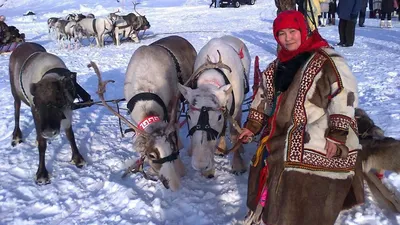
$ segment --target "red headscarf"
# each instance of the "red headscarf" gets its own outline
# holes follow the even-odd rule
[[[294,10],[287,10],[289,11],[284,11],[280,13],[274,21],[273,26],[274,37],[278,43],[281,47],[278,53],[278,57],[279,61],[284,62],[289,60],[301,53],[311,51],[323,47],[330,47],[326,40],[321,37],[317,30],[314,30],[310,36],[307,36],[308,32],[306,21],[302,13]],[[297,50],[293,51],[289,51],[284,48],[279,41],[278,36],[278,32],[283,29],[288,29],[286,28],[298,29],[301,33],[301,45]]]

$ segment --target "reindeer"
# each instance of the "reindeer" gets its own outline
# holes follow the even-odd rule
[[[61,18],[54,17],[50,17],[47,21],[48,27],[48,32],[50,35],[51,31],[55,31],[56,29],[55,24],[56,26],[56,22]]]
[[[386,137],[383,130],[375,124],[365,111],[359,108],[356,108],[355,115],[357,122],[360,143],[363,149],[359,152],[358,156],[362,162],[363,177],[366,181],[375,199],[380,207],[391,210],[392,211],[398,213],[400,212],[400,201],[375,175],[376,171],[382,171],[387,170],[396,172],[400,172],[400,164],[398,160],[400,156],[400,141],[390,137]]]
[[[69,42],[68,47],[70,47],[71,41],[72,39],[74,42],[76,48],[79,42],[80,44],[79,40],[81,37],[77,31],[76,33],[76,28],[77,22],[73,21],[69,21],[60,19],[55,24],[56,32],[56,36],[59,43],[61,43],[61,44],[64,49],[64,39],[67,39]]]
[[[145,16],[143,16],[136,11],[136,5],[140,3],[133,3],[134,5],[134,11],[140,16],[137,16],[133,13],[128,13],[130,14],[120,16],[116,14],[119,10],[113,13],[110,13],[108,17],[113,23],[114,27],[113,31],[115,36],[114,41],[115,45],[120,45],[120,40],[119,35],[122,34],[122,37],[126,38],[130,38],[136,43],[140,42],[138,35],[138,34],[140,30],[144,30],[144,32],[148,29],[149,29],[151,25],[150,24]]]
[[[47,52],[41,45],[34,43],[23,43],[12,52],[9,62],[9,71],[11,87],[11,91],[14,98],[14,108],[15,126],[11,145],[14,146],[22,142],[22,133],[20,129],[19,124],[21,101],[30,106],[33,117],[35,123],[39,153],[39,166],[36,175],[36,184],[46,184],[51,182],[45,164],[46,139],[51,139],[59,134],[62,127],[65,130],[67,138],[70,143],[72,151],[72,157],[71,162],[80,168],[85,164],[85,160],[79,152],[76,145],[71,123],[72,119],[72,107],[74,99],[76,95],[74,85],[76,82],[76,73],[69,71],[62,60],[58,57]]]
[[[231,36],[226,36],[219,38],[215,38],[209,41],[200,51],[196,59],[195,66],[196,71],[193,76],[194,80],[189,87],[178,85],[179,90],[188,102],[189,108],[187,115],[189,127],[189,134],[191,137],[191,145],[189,152],[192,156],[192,167],[196,170],[200,171],[205,176],[210,178],[214,176],[215,171],[214,158],[214,152],[224,152],[226,148],[225,135],[226,125],[228,118],[240,124],[242,113],[241,107],[245,94],[245,84],[247,80],[250,66],[250,56],[247,48],[241,40]],[[232,166],[233,171],[235,174],[244,172],[246,168],[240,155],[240,151],[243,151],[243,146],[238,146],[239,151],[234,151]],[[237,131],[231,129],[231,140],[235,141],[238,137]],[[216,146],[219,135],[219,141],[218,150],[216,151]]]
[[[93,66],[100,79],[99,95],[105,105],[116,115],[129,124],[136,134],[134,141],[134,150],[140,153],[141,157],[141,164],[145,159],[150,165],[151,169],[166,188],[170,188],[173,192],[180,188],[180,178],[185,173],[183,164],[179,157],[179,141],[177,133],[177,111],[178,99],[177,84],[186,82],[192,73],[195,59],[197,54],[193,46],[184,38],[177,36],[170,36],[159,40],[147,46],[141,46],[134,53],[131,58],[126,71],[124,87],[124,93],[125,97],[128,101],[127,107],[131,118],[136,125],[129,122],[129,120],[120,115],[107,105],[102,94],[105,88],[106,83],[102,83],[100,73],[92,63]]]
[[[75,27],[74,32],[80,37],[86,36],[89,39],[90,36],[94,36],[98,47],[104,47],[104,39],[105,35],[112,32],[113,28],[112,21],[107,18],[96,18],[98,19],[90,18],[85,18],[80,21],[79,21]],[[90,44],[90,39],[89,42]]]

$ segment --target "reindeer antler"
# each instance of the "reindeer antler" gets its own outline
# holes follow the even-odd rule
[[[132,3],[134,6],[134,10],[139,16],[143,16],[141,14],[136,11],[136,5],[140,4],[140,3],[132,1]]]
[[[108,80],[104,81],[103,82],[101,74],[97,65],[92,60],[89,65],[88,63],[88,68],[92,67],[97,75],[98,77],[98,88],[97,93],[103,105],[108,109],[115,115],[118,117],[137,133],[143,135],[147,136],[148,134],[142,130],[141,130],[133,124],[127,119],[123,116],[117,112],[110,106],[107,103],[104,98],[104,94],[106,91],[106,85],[109,83],[113,83],[116,81],[112,80]]]
[[[218,56],[219,54],[219,59],[217,63],[215,63],[211,62],[210,56],[208,54],[207,57],[206,62],[197,69],[189,78],[185,83],[184,85],[186,86],[189,82],[195,78],[204,71],[204,70],[209,69],[221,68],[229,70],[229,72],[232,72],[232,69],[227,65],[223,63],[222,64],[222,60],[221,55],[219,50],[217,50]]]

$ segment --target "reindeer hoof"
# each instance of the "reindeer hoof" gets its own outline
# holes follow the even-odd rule
[[[217,147],[214,153],[214,155],[221,157],[224,157],[225,155],[224,151],[222,151],[224,150],[219,148],[219,147]]]
[[[226,155],[223,153],[219,152],[215,152],[214,155],[219,157],[223,157]]]
[[[23,140],[21,139],[14,139],[11,144],[12,146],[13,147],[14,147],[19,144],[23,142]]]
[[[212,179],[210,178],[214,178],[215,174],[215,169],[210,169],[210,170],[202,172],[202,175],[207,178]]]
[[[46,185],[51,183],[47,172],[46,173],[38,175],[36,175],[35,183],[38,185]]]
[[[78,168],[82,168],[86,163],[86,162],[83,158],[82,156],[76,156],[78,157],[73,157],[70,162]]]
[[[234,170],[232,168],[232,173],[237,176],[244,174],[246,171],[246,169],[238,170],[240,171]]]

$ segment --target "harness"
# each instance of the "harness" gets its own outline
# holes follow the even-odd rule
[[[96,23],[96,19],[93,19],[92,21],[92,25],[94,33],[97,35],[98,33],[97,32]]]
[[[39,53],[42,53],[40,52],[35,52],[33,53],[27,57],[27,58],[23,63],[21,67],[19,77],[19,81],[20,87],[22,91],[23,96],[24,94],[25,99],[28,103],[29,107],[30,105],[29,98],[23,86],[22,77],[22,73],[27,62],[31,57]],[[33,102],[32,103],[33,105]]]
[[[175,65],[175,68],[177,72],[178,78],[179,83],[181,84],[185,83],[183,81],[181,68],[177,58],[176,57],[172,52],[170,49],[165,46],[160,44],[156,44],[156,45],[161,47],[166,50],[173,60]]]
[[[77,84],[76,79],[71,79],[70,74],[71,76],[71,71],[65,68],[53,68],[44,73],[44,74],[42,77],[42,78],[49,74],[54,73],[66,78],[70,81],[70,84],[67,89],[67,93],[72,97],[71,101],[73,101],[76,97],[77,99],[76,86]]]
[[[154,101],[158,103],[163,109],[163,120],[168,121],[168,111],[166,106],[161,98],[157,95],[153,93],[147,92],[143,92],[137,94],[130,99],[127,104],[128,112],[128,114],[130,114],[138,101]]]
[[[190,129],[188,135],[186,136],[193,136],[193,134],[197,131],[205,131],[207,135],[207,139],[208,141],[215,140],[218,136],[219,132],[212,128],[211,127],[209,123],[209,116],[208,112],[211,111],[215,111],[217,110],[209,107],[203,106],[200,110],[199,120],[198,120],[197,124]],[[193,109],[198,110],[195,108],[190,108]]]

